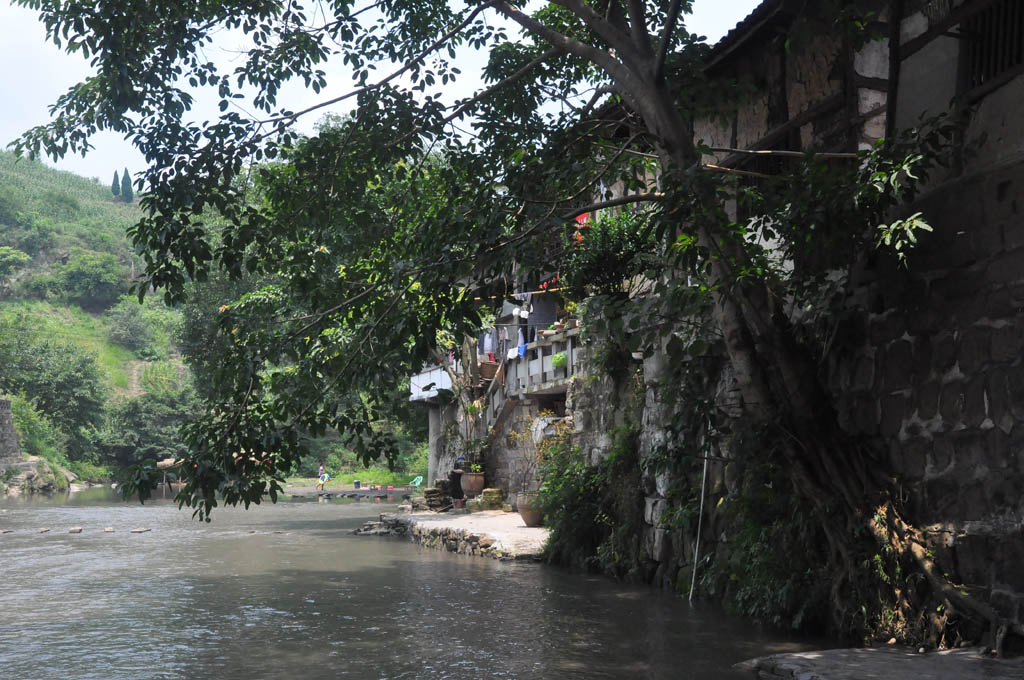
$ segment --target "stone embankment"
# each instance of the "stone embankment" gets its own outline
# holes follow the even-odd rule
[[[1004,659],[996,658],[978,649],[962,649],[924,653],[911,649],[893,646],[862,649],[838,649],[773,655],[749,660],[735,666],[738,670],[746,671],[759,680],[1018,680],[1024,677],[1024,658]]]
[[[539,560],[549,531],[541,527],[526,527],[518,514],[499,510],[463,514],[441,513],[381,514],[379,521],[368,523],[355,532],[361,535],[391,535],[406,536],[424,546],[456,553],[485,556],[505,560]]]

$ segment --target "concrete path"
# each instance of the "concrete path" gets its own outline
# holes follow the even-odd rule
[[[518,513],[490,510],[489,511],[436,513],[430,512],[409,513],[405,512],[381,514],[378,521],[367,523],[354,533],[371,536],[395,535],[408,536],[414,541],[427,547],[465,554],[486,556],[506,560],[527,560],[540,558],[549,533],[547,529],[539,527],[526,527]]]
[[[514,558],[536,557],[541,554],[549,533],[548,529],[541,527],[527,527],[518,513],[493,510],[462,514],[436,513],[417,513],[406,515],[411,525],[416,526],[423,532],[439,534],[449,532],[483,536],[493,539],[495,548],[504,552]]]
[[[913,649],[892,646],[864,649],[840,649],[772,655],[746,661],[736,665],[736,669],[749,671],[752,677],[761,680],[1024,680],[1024,659],[1001,659],[980,655],[978,649],[966,649],[932,652],[922,654]]]

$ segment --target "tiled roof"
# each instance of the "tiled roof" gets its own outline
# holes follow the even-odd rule
[[[785,4],[784,0],[765,0],[748,15],[742,20],[712,47],[709,57],[709,63],[716,62],[730,52],[765,22],[775,15]]]

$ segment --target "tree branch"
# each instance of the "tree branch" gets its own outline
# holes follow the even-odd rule
[[[616,26],[613,22],[603,17],[582,0],[552,0],[552,3],[564,7],[574,14],[589,28],[608,43],[613,49],[623,57],[633,52],[633,47],[629,35]]]
[[[671,42],[671,37],[675,30],[682,5],[682,0],[673,0],[668,12],[667,20],[662,33],[653,75],[656,81],[662,77],[668,49]]]
[[[629,195],[605,201],[593,203],[583,206],[563,215],[562,219],[566,221],[572,220],[585,213],[607,208],[628,204],[640,202],[656,202],[664,199],[665,194],[660,192],[648,192],[650,193]]]
[[[476,94],[468,100],[457,105],[453,111],[440,122],[442,126],[451,122],[467,111],[470,107],[510,84],[520,79],[532,70],[549,59],[564,52],[559,47],[552,47],[512,74]],[[390,142],[389,146],[399,144],[421,131],[422,127],[418,126],[404,135]]]
[[[647,20],[644,0],[629,0],[628,5],[630,26],[634,44],[640,54],[647,57],[653,56],[651,41],[651,37],[647,29],[646,22]]]
[[[460,32],[485,10],[495,4],[498,0],[493,0],[475,7],[459,24],[444,34],[415,56],[404,63],[400,68],[374,84],[365,86],[328,100],[316,104],[285,116],[280,116],[260,121],[260,124],[276,123],[287,120],[293,121],[302,116],[313,111],[332,105],[361,94],[378,89],[389,82],[399,77],[425,58],[429,54],[438,49],[445,43]]]
[[[493,5],[496,10],[531,33],[543,39],[552,45],[581,58],[590,61],[606,71],[613,80],[625,79],[629,77],[629,72],[624,65],[609,52],[569,37],[549,27],[518,9],[504,0],[495,0]]]

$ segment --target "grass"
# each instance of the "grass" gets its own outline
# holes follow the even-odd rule
[[[75,305],[65,305],[36,300],[4,300],[2,315],[9,317],[23,316],[31,322],[31,326],[43,337],[70,344],[80,348],[85,352],[95,355],[101,371],[115,389],[123,391],[129,389],[131,367],[136,358],[131,351],[110,342],[106,325],[101,317],[91,315]]]

